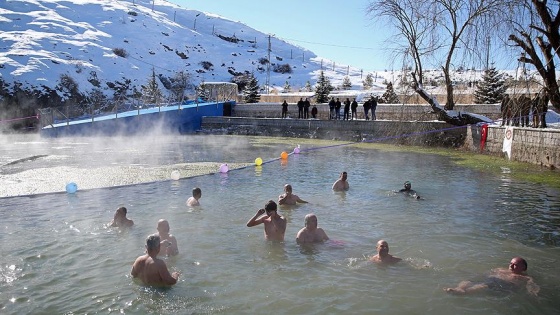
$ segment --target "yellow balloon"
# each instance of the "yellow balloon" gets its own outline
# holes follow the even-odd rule
[[[284,151],[284,152],[281,153],[281,158],[283,159],[287,159],[288,157],[288,153]]]
[[[263,160],[259,157],[255,159],[255,165],[257,166],[261,166],[263,161],[261,161]]]

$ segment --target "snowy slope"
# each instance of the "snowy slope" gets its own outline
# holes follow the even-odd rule
[[[268,36],[246,25],[211,14],[183,8],[161,0],[156,0],[153,12],[152,1],[141,0],[129,1],[101,0],[5,0],[0,10],[0,74],[6,82],[20,81],[26,87],[38,87],[45,85],[53,89],[62,74],[68,74],[77,82],[81,91],[89,91],[94,87],[87,81],[94,73],[101,82],[113,82],[127,78],[131,79],[133,85],[145,84],[154,68],[156,74],[171,77],[179,71],[186,70],[191,75],[194,85],[204,81],[231,81],[232,73],[253,72],[262,86],[267,80],[266,66],[259,63],[259,59],[268,57]],[[270,59],[272,64],[289,64],[293,72],[289,74],[270,72],[270,84],[282,88],[287,80],[294,90],[303,87],[308,80],[313,85],[322,66],[333,85],[340,85],[344,76],[348,73],[353,84],[361,85],[362,79],[360,69],[335,64],[333,72],[333,62],[316,56],[313,52],[271,37],[270,44]],[[113,49],[123,49],[127,54],[126,58],[116,56]],[[239,39],[236,44],[219,37]]]

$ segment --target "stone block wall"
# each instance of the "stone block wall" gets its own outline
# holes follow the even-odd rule
[[[549,129],[513,127],[513,133],[511,153],[511,160],[540,165],[551,168],[556,168],[560,167],[560,129]],[[484,149],[481,151],[480,144],[482,127],[478,126],[470,126],[467,130],[467,136],[464,147],[472,151],[506,157],[506,153],[502,151],[505,134],[505,127],[497,126],[489,126],[487,138]]]
[[[466,128],[457,128],[442,122],[413,122],[371,121],[360,120],[358,121],[283,119],[272,118],[268,119],[241,117],[202,117],[202,132],[243,135],[278,136],[300,138],[314,138],[334,140],[376,142],[412,145],[447,146],[458,146],[462,145],[466,136]]]

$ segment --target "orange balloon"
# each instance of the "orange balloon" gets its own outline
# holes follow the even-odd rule
[[[284,160],[288,158],[288,153],[284,151],[284,152],[281,153],[281,158],[284,159]]]

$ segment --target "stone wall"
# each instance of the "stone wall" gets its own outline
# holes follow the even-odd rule
[[[442,122],[433,121],[413,122],[375,121],[356,120],[352,121],[287,119],[270,118],[226,117],[202,117],[202,132],[217,134],[228,134],[260,136],[276,136],[300,138],[314,138],[334,140],[376,142],[412,145],[447,146],[458,146],[462,145],[466,136],[466,127],[458,128]]]
[[[511,160],[530,163],[545,166],[551,168],[558,168],[560,165],[560,129],[545,129],[514,127],[513,132],[511,155]],[[506,156],[506,153],[502,151],[505,134],[505,127],[495,126],[489,126],[486,143],[482,153],[500,156]],[[480,140],[481,140],[481,126],[470,126],[467,130],[466,140],[464,147],[469,150],[477,152],[481,152]]]
[[[376,112],[377,119],[382,120],[409,121],[426,121],[437,120],[437,116],[428,105],[400,104],[378,104]],[[236,104],[232,116],[239,117],[272,118],[281,118],[281,107],[280,103],[258,103],[254,104]],[[500,104],[486,105],[477,105],[456,105],[455,110],[463,112],[469,112],[479,114],[495,120],[500,118]],[[329,110],[328,104],[318,104],[311,107],[316,106],[318,110],[318,119],[328,120]],[[288,117],[293,118],[298,118],[298,109],[296,103],[289,103],[288,110]],[[363,107],[361,103],[357,109],[358,119],[364,119]],[[343,112],[341,109],[341,117]]]

